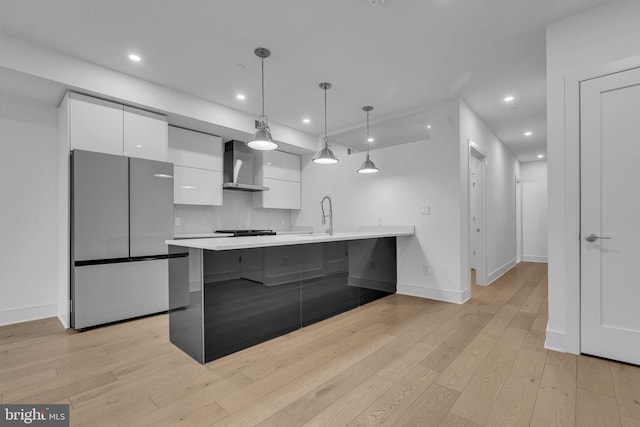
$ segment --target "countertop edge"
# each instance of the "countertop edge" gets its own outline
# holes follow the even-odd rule
[[[186,239],[176,240],[166,240],[165,243],[169,245],[218,251],[229,250],[292,245],[318,243],[348,240],[357,240],[373,238],[413,236],[415,234],[413,226],[399,227],[393,230],[370,230],[354,232],[338,233],[331,235],[325,235],[317,234],[311,235],[305,234],[299,235],[293,234],[270,236],[231,237],[213,238]]]

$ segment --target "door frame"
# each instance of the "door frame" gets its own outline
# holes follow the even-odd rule
[[[514,179],[515,183],[515,207],[516,225],[515,242],[516,264],[522,261],[522,251],[523,247],[522,242],[523,233],[522,224],[523,215],[522,208],[522,184],[519,177],[516,175]]]
[[[480,231],[476,237],[475,243],[476,251],[476,284],[480,286],[486,286],[489,284],[487,275],[486,246],[485,232],[486,228],[485,213],[485,164],[486,154],[481,150],[480,146],[469,138],[468,143],[469,152],[467,169],[468,173],[467,181],[469,178],[472,158],[478,159],[480,167],[477,171],[476,180],[477,185],[476,194],[480,196],[479,203],[476,203],[476,214],[479,218],[478,225],[479,223]],[[474,233],[471,229],[471,220],[468,221],[469,235],[468,249],[471,250],[471,233]],[[471,209],[471,190],[469,187],[467,196],[468,202],[469,218]]]
[[[562,251],[552,258],[550,253],[550,269],[559,270],[559,275],[565,286],[563,298],[565,305],[558,308],[565,313],[565,331],[552,330],[547,326],[545,348],[579,354],[581,349],[580,337],[581,331],[580,325],[581,313],[580,249],[581,243],[580,228],[581,224],[580,197],[580,88],[581,82],[640,67],[640,55],[625,59],[587,68],[565,77],[564,96],[565,101],[564,110],[565,119],[564,134],[565,139],[564,158],[556,160],[551,156],[547,157],[549,162],[561,162],[564,170],[564,212],[561,226],[563,233],[560,239],[553,235],[556,227],[549,226],[548,242],[560,240]],[[550,300],[548,304],[559,305],[562,303]],[[554,258],[558,265],[553,262]]]

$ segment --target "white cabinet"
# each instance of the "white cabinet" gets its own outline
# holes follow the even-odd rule
[[[269,190],[261,192],[254,193],[253,197],[254,207],[265,208],[292,209],[301,209],[301,185],[300,156],[280,151],[270,151],[256,154],[254,166],[254,184],[269,187]]]
[[[300,172],[300,156],[276,150],[262,153],[261,152],[262,158],[263,177],[268,178],[291,181],[300,182],[301,173]]]
[[[290,209],[301,209],[301,187],[299,182],[288,181],[269,178],[264,178],[262,185],[269,187],[270,190],[254,193],[254,207],[267,208]]]
[[[163,161],[167,161],[167,122],[164,116],[96,98],[76,93],[68,92],[60,106],[60,116],[65,129],[60,132],[68,138],[69,150],[78,149],[117,155],[135,157]]]
[[[219,206],[222,205],[222,172],[174,165],[174,204],[203,205]]]
[[[174,162],[174,204],[222,206],[223,202],[222,180],[223,154],[221,137],[169,126],[168,161]]]
[[[68,121],[70,149],[79,149],[117,155],[123,155],[123,105],[74,93],[68,93],[60,108],[68,108]]]
[[[167,142],[168,138],[167,121],[166,117],[161,115],[125,106],[123,116],[124,130],[123,134],[124,140],[124,155],[132,157],[142,158],[161,161],[167,161]]]
[[[169,125],[169,158],[175,165],[192,167],[196,168],[221,171],[223,164],[223,145],[220,137],[176,127]]]

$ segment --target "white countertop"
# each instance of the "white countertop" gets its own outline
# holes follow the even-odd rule
[[[285,234],[266,236],[230,237],[214,238],[206,238],[171,240],[164,241],[169,245],[217,251],[291,245],[337,241],[390,237],[410,236],[414,235],[414,226],[386,226],[381,228],[371,227],[366,227],[360,231],[352,232],[339,232],[329,235],[324,233],[320,234],[304,234],[300,235],[292,234]]]

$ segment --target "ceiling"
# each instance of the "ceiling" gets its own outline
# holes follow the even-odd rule
[[[314,2],[295,0],[179,0],[56,0],[3,0],[0,4],[0,30],[8,35],[256,115],[260,112],[260,61],[252,52],[258,46],[268,47],[273,54],[265,60],[266,112],[270,120],[316,135],[323,135],[323,95],[317,84],[326,80],[334,85],[328,93],[328,128],[331,139],[361,149],[366,148],[362,130],[365,119],[361,106],[374,105],[371,120],[375,147],[423,139],[425,106],[452,96],[461,96],[521,161],[533,160],[546,146],[545,24],[607,2],[608,0],[416,0],[327,0]],[[130,52],[138,53],[143,60],[136,64],[127,58]],[[511,94],[516,100],[507,104],[502,99]],[[239,92],[247,96],[243,102],[235,98]],[[534,133],[528,137],[523,136],[527,129]]]

